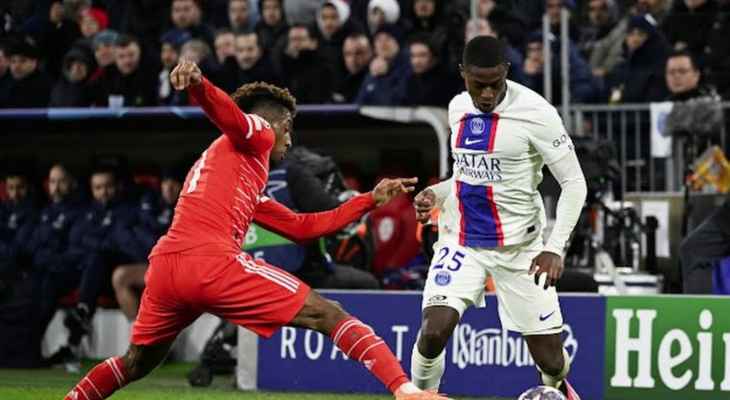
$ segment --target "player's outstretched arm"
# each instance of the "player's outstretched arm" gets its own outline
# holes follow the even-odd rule
[[[257,207],[254,216],[254,221],[265,228],[297,242],[312,240],[338,231],[376,207],[385,204],[400,194],[412,192],[418,178],[382,179],[373,191],[356,196],[334,209],[328,211],[313,213],[296,213],[280,203],[270,199],[263,200]]]
[[[244,114],[230,96],[207,80],[195,62],[181,60],[179,64],[174,68],[170,75],[171,84],[177,90],[188,90],[189,94],[201,107],[210,120],[230,139],[239,150],[257,148],[258,135],[254,135],[269,124],[258,116]]]

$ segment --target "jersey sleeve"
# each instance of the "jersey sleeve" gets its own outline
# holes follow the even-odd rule
[[[556,110],[552,108],[539,111],[532,127],[530,137],[530,142],[542,156],[545,164],[550,165],[574,151],[573,143],[563,124],[562,120]]]
[[[318,238],[338,231],[374,208],[375,204],[370,192],[352,198],[338,207],[332,210],[314,213],[296,213],[273,199],[265,198],[257,206],[254,216],[254,221],[266,229],[274,232],[296,242],[301,242]]]
[[[207,116],[233,143],[238,150],[243,152],[264,153],[272,148],[275,140],[274,132],[268,122],[255,114],[244,114],[230,96],[203,77],[202,84],[192,86],[188,89],[191,96],[201,107]]]

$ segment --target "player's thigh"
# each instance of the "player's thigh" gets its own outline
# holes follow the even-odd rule
[[[455,310],[460,317],[469,305],[484,306],[485,285],[487,274],[484,265],[479,261],[477,253],[471,249],[452,243],[440,241],[434,245],[434,256],[431,263],[423,293],[422,307],[424,311],[432,307],[447,307]]]
[[[152,258],[146,278],[146,286],[143,292],[137,317],[133,324],[131,342],[139,346],[150,346],[173,341],[178,334],[195,320],[203,312],[190,306],[189,298],[180,295],[182,286],[179,281],[185,272],[180,267],[184,259],[177,255],[160,255]]]
[[[209,284],[203,286],[203,310],[217,315],[239,326],[243,326],[264,337],[269,337],[281,327],[290,323],[305,305],[311,290],[306,284],[291,274],[260,259],[254,259],[245,252],[235,257],[231,257],[213,269]]]
[[[541,239],[537,238],[528,244],[504,251],[496,252],[492,260],[492,265],[489,269],[493,277],[499,304],[499,313],[502,324],[505,328],[513,331],[520,332],[524,335],[554,333],[561,332],[563,321],[557,294],[555,287],[544,288],[535,284],[534,275],[529,275],[529,270],[532,260],[543,248]]]

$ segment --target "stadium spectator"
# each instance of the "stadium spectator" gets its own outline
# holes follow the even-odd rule
[[[709,25],[713,27],[708,33],[707,42],[706,46],[703,50],[703,54],[705,61],[705,74],[716,86],[723,98],[730,98],[730,45],[728,45],[728,40],[730,33],[730,0],[717,0],[718,8],[718,12],[713,16],[713,20]]]
[[[373,57],[373,51],[369,39],[365,34],[359,33],[355,33],[346,38],[343,45],[343,56],[345,67],[345,74],[338,83],[333,96],[333,100],[337,103],[353,103],[368,72],[368,67]]]
[[[91,105],[93,101],[89,79],[94,67],[94,63],[92,57],[83,49],[74,47],[65,55],[63,65],[62,76],[57,82],[53,88],[51,93],[49,107],[87,107]]]
[[[406,30],[409,37],[428,35],[429,39],[432,43],[438,54],[442,54],[445,49],[447,37],[447,30],[444,15],[444,9],[445,3],[440,0],[414,0],[411,9],[412,16],[409,18]]]
[[[180,50],[180,58],[189,60],[201,65],[201,68],[206,71],[211,71],[211,63],[209,62],[211,54],[211,48],[203,41],[199,39],[192,39],[183,44]]]
[[[91,42],[91,48],[93,52],[97,68],[91,75],[90,80],[94,81],[101,78],[106,72],[115,62],[114,51],[114,45],[120,35],[115,31],[111,30],[105,30],[95,35]]]
[[[317,39],[319,43],[320,52],[331,69],[335,73],[339,76],[343,74],[344,69],[343,60],[343,45],[346,37],[356,32],[360,32],[362,29],[354,20],[350,18],[350,6],[345,0],[328,0],[323,2],[321,7],[317,12]]]
[[[236,34],[250,31],[254,28],[251,22],[250,7],[249,0],[229,0],[228,5],[228,27],[232,32]]]
[[[185,33],[189,33],[192,38],[203,40],[208,46],[213,46],[213,33],[210,28],[203,23],[202,16],[201,4],[200,0],[173,0],[172,2],[170,15],[173,26],[173,28],[165,34],[174,33],[180,34]]]
[[[403,95],[403,105],[416,106],[420,105],[446,107],[451,99],[459,90],[463,88],[459,79],[442,66],[439,60],[437,49],[429,36],[424,34],[413,37],[410,42],[409,49],[411,73],[407,79],[404,87],[405,91]]]
[[[293,25],[289,30],[287,43],[285,51],[280,56],[280,62],[283,80],[284,84],[301,104],[313,103],[318,104],[330,101],[333,90],[334,71],[325,61],[318,49],[319,44],[312,29],[304,25]]]
[[[468,21],[465,28],[465,43],[477,36],[483,35],[502,39],[505,43],[505,54],[510,63],[508,73],[508,79],[512,80],[519,83],[524,83],[526,80],[523,69],[524,58],[520,52],[510,45],[506,39],[501,38],[497,31],[493,27],[492,23],[487,20],[482,18],[474,19]],[[460,56],[463,50],[463,49],[450,53],[454,55],[459,55],[459,59],[451,59],[452,65],[458,65],[461,63]]]
[[[0,107],[2,107],[9,92],[12,84],[12,78],[9,67],[10,63],[9,48],[8,44],[4,42],[0,42]]]
[[[571,41],[576,42],[580,39],[580,31],[573,16],[573,12],[575,8],[575,0],[545,0],[545,11],[550,23],[550,31],[557,37],[561,37],[561,28],[560,24],[561,16],[561,10],[564,9],[568,10],[569,14],[568,25],[569,23],[568,34]]]
[[[264,52],[258,41],[258,36],[255,32],[236,35],[236,50],[235,59],[229,58],[225,60],[224,64],[214,79],[221,88],[230,94],[243,84],[259,81],[271,83],[278,83],[280,79],[268,54]]]
[[[159,238],[166,233],[172,222],[175,207],[182,188],[184,176],[174,169],[169,169],[162,172],[159,193],[151,193],[144,196],[141,201],[139,212],[139,225],[132,228],[148,253]],[[145,285],[144,278],[148,265],[145,261],[139,263],[121,265],[115,268],[112,277],[112,284],[118,304],[128,320],[133,321],[139,308],[141,293]]]
[[[41,70],[41,54],[39,48],[34,45],[28,38],[15,43],[10,46],[8,53],[10,57],[9,66],[12,81],[4,95],[0,95],[5,101],[0,107],[13,108],[44,107],[48,105],[52,83],[51,80],[45,72]]]
[[[81,33],[84,38],[91,38],[98,33],[108,28],[108,16],[105,10],[98,8],[92,7],[90,8],[86,8],[81,11],[78,23],[80,28]]]
[[[622,18],[619,8],[615,0],[590,0],[588,4],[588,24],[581,33],[581,49],[586,55],[594,76],[598,78],[602,78],[623,60],[623,45],[627,32],[628,18]]]
[[[246,251],[264,259],[269,263],[273,263],[294,274],[314,288],[358,289],[377,289],[379,285],[378,281],[371,273],[350,266],[333,263],[329,254],[325,251],[320,239],[306,245],[296,244],[257,226],[256,231],[258,239],[256,243],[247,244]],[[296,147],[290,150],[286,158],[279,162],[273,161],[265,191],[267,196],[298,212],[308,213],[324,211],[336,208],[342,203],[337,196],[339,190],[327,187],[332,175],[337,173],[337,167],[331,158],[321,156],[303,147]],[[272,242],[277,244],[271,247]]]
[[[78,286],[76,267],[82,257],[81,254],[72,255],[69,251],[70,230],[78,221],[83,209],[75,196],[75,179],[62,164],[55,164],[50,169],[48,175],[48,193],[49,201],[41,211],[39,222],[33,231],[27,246],[29,252],[32,256],[32,263],[35,271],[37,284],[36,309],[34,333],[36,337],[35,342],[40,344],[42,338],[58,306],[58,299],[67,291]]]
[[[180,48],[182,44],[178,35],[164,35],[161,39],[161,43],[160,64],[161,68],[158,74],[158,83],[157,88],[158,104],[163,105],[182,105],[187,103],[186,97],[183,92],[174,91],[169,81],[169,74],[178,62],[180,54]],[[189,34],[188,36],[181,41],[189,40]]]
[[[92,202],[84,211],[79,220],[71,229],[69,243],[69,257],[81,259],[71,268],[66,270],[67,280],[53,282],[61,287],[52,288],[53,293],[62,293],[79,285],[79,299],[77,305],[68,312],[64,322],[70,333],[67,345],[61,348],[54,356],[68,363],[79,360],[78,347],[83,336],[90,334],[91,321],[96,309],[97,299],[102,292],[111,291],[111,276],[113,267],[122,264],[145,262],[148,250],[130,228],[136,225],[136,209],[122,200],[119,192],[115,171],[100,166],[91,174],[90,183]]]
[[[218,65],[222,65],[227,57],[235,57],[235,37],[234,33],[230,30],[226,29],[222,29],[216,32],[214,41],[215,49],[216,60]]]
[[[570,98],[572,102],[582,103],[594,101],[598,95],[599,89],[590,70],[590,66],[580,56],[577,49],[570,43],[569,54]],[[544,90],[544,63],[543,40],[541,33],[534,33],[529,37],[526,52],[526,56],[523,68],[525,79],[525,85],[538,93],[543,94]],[[556,38],[550,34],[552,73],[552,104],[559,104],[562,100],[562,86],[560,44]]]
[[[683,1],[676,1],[661,27],[670,45],[676,50],[688,50],[696,57],[702,57],[709,33],[713,29],[712,24],[717,12],[717,6],[715,2],[710,0],[685,0]]]
[[[26,245],[36,223],[36,211],[30,193],[29,181],[24,172],[12,171],[5,175],[5,189],[7,193],[7,200],[0,202],[0,296],[9,289],[11,283],[16,277],[21,267],[27,266],[30,262],[27,258]]]
[[[530,26],[528,17],[519,10],[514,10],[514,6],[510,8],[510,3],[506,2],[499,4],[493,0],[480,0],[478,10],[478,18],[487,20],[495,32],[500,32],[500,37],[507,41],[514,49],[523,49],[526,43],[527,33]],[[540,21],[544,12],[542,9],[543,3],[536,1],[530,3],[538,7],[539,13],[536,18]],[[464,43],[460,43],[458,51],[463,50]],[[541,21],[538,25],[534,29],[541,28]]]
[[[255,27],[255,31],[258,37],[259,45],[262,49],[268,50],[279,44],[280,40],[285,40],[288,29],[288,25],[283,11],[282,0],[260,0],[261,18]]]
[[[114,47],[115,64],[106,70],[104,74],[96,81],[96,105],[105,106],[114,105],[114,97],[120,96],[122,100],[122,105],[128,107],[151,106],[157,104],[157,81],[153,66],[148,63],[142,63],[141,47],[137,39],[122,34],[117,40]]]
[[[54,79],[60,75],[63,57],[70,49],[75,41],[82,37],[81,32],[77,23],[81,11],[90,5],[90,1],[68,2],[68,8],[60,1],[55,0],[50,2],[50,7],[38,7],[39,13],[47,10],[47,14],[35,16],[24,24],[24,30],[35,39],[45,62],[44,69]]]
[[[667,59],[665,73],[667,86],[669,93],[669,100],[676,101],[685,101],[693,98],[709,96],[714,97],[718,97],[714,88],[702,83],[702,76],[694,57],[689,51],[678,51],[671,54]]]
[[[628,33],[625,40],[625,60],[614,68],[607,78],[607,87],[611,90],[609,101],[613,103],[621,102],[628,103],[658,101],[664,99],[667,93],[664,71],[667,57],[671,50],[663,35],[656,29],[656,22],[651,15],[645,14],[630,18],[628,25]]]
[[[380,105],[396,105],[401,103],[404,83],[410,67],[407,52],[402,51],[399,44],[402,38],[401,29],[394,25],[383,25],[374,37],[375,58],[370,62],[369,71],[355,100],[357,104]]]
[[[635,11],[636,15],[650,14],[656,23],[655,26],[662,26],[671,8],[673,1],[671,0],[636,0],[635,7]]]
[[[369,34],[374,38],[383,26],[396,24],[399,20],[400,16],[400,4],[395,0],[370,0],[367,7],[367,26]]]

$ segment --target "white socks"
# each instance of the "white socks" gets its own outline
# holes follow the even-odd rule
[[[416,341],[412,352],[411,365],[411,380],[417,387],[423,390],[427,390],[432,389],[437,390],[440,384],[441,379],[445,370],[446,363],[445,356],[445,350],[434,359],[430,359],[426,358],[420,354]]]
[[[398,388],[398,392],[405,394],[412,394],[421,392],[422,390],[415,386],[415,384],[411,382],[408,382],[403,384]]]
[[[540,370],[539,366],[537,367],[541,374],[542,381],[545,385],[550,387],[559,388],[570,369],[570,364],[571,362],[567,351],[563,348],[564,365],[563,368],[558,376],[551,376],[546,374]]]

